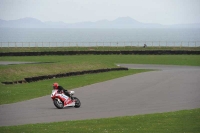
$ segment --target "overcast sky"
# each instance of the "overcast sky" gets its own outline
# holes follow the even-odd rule
[[[0,0],[0,19],[7,20],[13,20],[26,17],[30,17],[38,19],[42,21],[62,21],[68,23],[80,22],[85,21],[90,21],[94,22],[100,20],[106,19],[109,20],[113,20],[119,17],[126,17],[128,16],[138,21],[146,23],[154,23],[167,24],[165,25],[171,24],[200,23],[200,0]]]

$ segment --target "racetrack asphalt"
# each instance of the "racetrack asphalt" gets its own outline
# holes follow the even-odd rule
[[[135,69],[156,69],[156,71],[153,71],[136,74],[119,78],[74,89],[76,98],[77,97],[80,99],[82,104],[80,108],[69,107],[62,109],[58,109],[54,106],[52,101],[50,97],[51,91],[49,89],[49,95],[42,97],[17,103],[11,104],[0,105],[0,126],[5,126],[29,124],[55,122],[62,121],[79,120],[101,118],[115,117],[120,116],[131,116],[141,114],[153,113],[157,113],[181,110],[197,108],[200,108],[200,67],[182,66],[151,65],[140,65],[122,64],[118,64],[121,66],[127,67]]]
[[[53,62],[28,62],[14,61],[0,61],[0,65],[11,65],[24,64],[35,64],[48,63],[55,63]]]

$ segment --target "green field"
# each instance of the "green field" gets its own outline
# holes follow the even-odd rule
[[[200,56],[198,55],[76,55],[74,56],[42,56],[20,57],[0,57],[0,61],[18,61],[39,62],[52,62],[54,63],[36,64],[12,65],[6,66],[0,66],[1,77],[0,78],[0,82],[6,81],[10,81],[21,80],[26,77],[55,74],[67,72],[69,72],[87,70],[92,70],[96,69],[107,68],[116,67],[116,63],[125,63],[146,64],[155,64],[176,65],[181,65],[200,66]]]
[[[0,127],[0,129],[1,133],[36,133],[34,132],[43,133],[56,133],[54,132],[63,133],[199,133],[200,131],[200,109],[195,109],[191,110],[187,110],[172,112],[141,115],[123,117],[119,117],[102,119],[85,120],[75,121],[57,122],[53,123],[35,124],[24,125],[18,126]]]

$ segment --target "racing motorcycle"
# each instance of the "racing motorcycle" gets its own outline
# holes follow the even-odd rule
[[[73,96],[75,92],[73,91],[69,91],[70,97],[66,96],[63,92],[59,93],[61,92],[58,92],[58,90],[52,90],[52,92],[51,97],[55,106],[59,109],[61,109],[65,107],[72,107],[79,108],[81,106],[81,102],[80,101],[77,97],[73,97]]]

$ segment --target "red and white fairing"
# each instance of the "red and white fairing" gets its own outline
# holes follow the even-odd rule
[[[52,100],[56,99],[64,104],[64,107],[73,106],[75,106],[75,101],[71,100],[72,99],[67,96],[62,92],[63,93],[58,93],[58,90],[52,90],[52,92],[51,96]],[[74,91],[70,91],[70,94],[73,95],[74,93]]]

